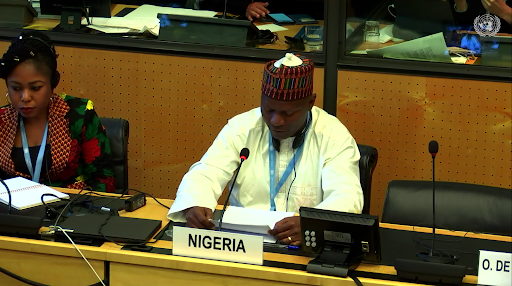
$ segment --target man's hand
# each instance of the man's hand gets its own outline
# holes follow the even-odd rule
[[[261,17],[265,17],[266,15],[270,13],[268,9],[265,8],[270,4],[267,1],[266,3],[260,2],[254,2],[250,4],[249,4],[246,10],[246,17],[251,21],[252,21]]]
[[[204,229],[214,229],[214,224],[210,220],[213,214],[211,209],[203,207],[192,207],[184,210],[185,215],[187,220],[186,225],[188,227]]]
[[[511,24],[512,19],[512,8],[507,5],[504,0],[481,0],[482,3],[485,9],[491,13],[498,16],[506,21],[510,24]]]
[[[300,216],[292,216],[294,217],[289,217],[277,222],[273,229],[269,231],[269,234],[273,236],[277,239],[284,244],[301,245],[301,237]]]

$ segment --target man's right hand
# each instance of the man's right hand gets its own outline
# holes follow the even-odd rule
[[[270,4],[267,1],[266,3],[260,2],[254,2],[250,4],[249,4],[246,10],[246,17],[251,21],[252,21],[261,17],[265,17],[266,15],[270,13],[268,9],[265,8]]]
[[[186,226],[188,227],[204,229],[214,229],[214,224],[210,220],[213,215],[212,210],[208,208],[195,206],[184,210],[186,218]]]

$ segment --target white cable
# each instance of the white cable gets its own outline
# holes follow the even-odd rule
[[[93,267],[85,257],[79,249],[75,244],[74,242],[66,232],[63,228],[57,225],[56,228],[60,229],[72,244],[82,257],[94,273],[100,282],[103,286],[106,286],[103,281],[99,276]]]
[[[394,9],[394,4],[391,4],[390,6],[389,4],[387,8],[389,13],[395,18],[397,17],[391,12],[390,7],[393,7]]]

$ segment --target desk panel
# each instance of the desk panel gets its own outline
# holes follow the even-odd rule
[[[75,285],[80,286],[98,283],[99,281],[83,259],[74,257],[10,250],[0,249],[0,267],[1,267],[21,277],[43,284],[55,286],[71,286]],[[27,285],[0,272],[0,285],[18,286]],[[105,279],[105,269],[103,261],[88,259],[101,278]]]
[[[141,266],[119,263],[111,263],[110,267],[112,286],[123,285],[129,286],[132,285],[165,285],[171,283],[175,285],[205,285],[218,286],[231,285],[236,286],[240,285],[249,286],[258,286],[263,284],[274,286],[309,285],[300,283],[290,283],[275,281],[263,280],[264,276],[260,279],[230,276],[219,274],[213,274],[156,267]],[[139,274],[144,273],[144,275]]]

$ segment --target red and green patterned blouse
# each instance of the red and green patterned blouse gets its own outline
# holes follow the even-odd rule
[[[51,154],[51,166],[48,172],[44,167],[41,171],[41,178],[40,183],[50,186],[79,189],[89,186],[95,191],[104,192],[115,192],[115,182],[112,169],[112,155],[109,142],[104,129],[94,109],[92,101],[62,94],[53,97],[49,107],[49,138]],[[0,176],[7,178],[21,176],[30,179],[30,175],[18,172],[12,159],[12,151],[19,120],[19,113],[11,106],[0,107]]]

